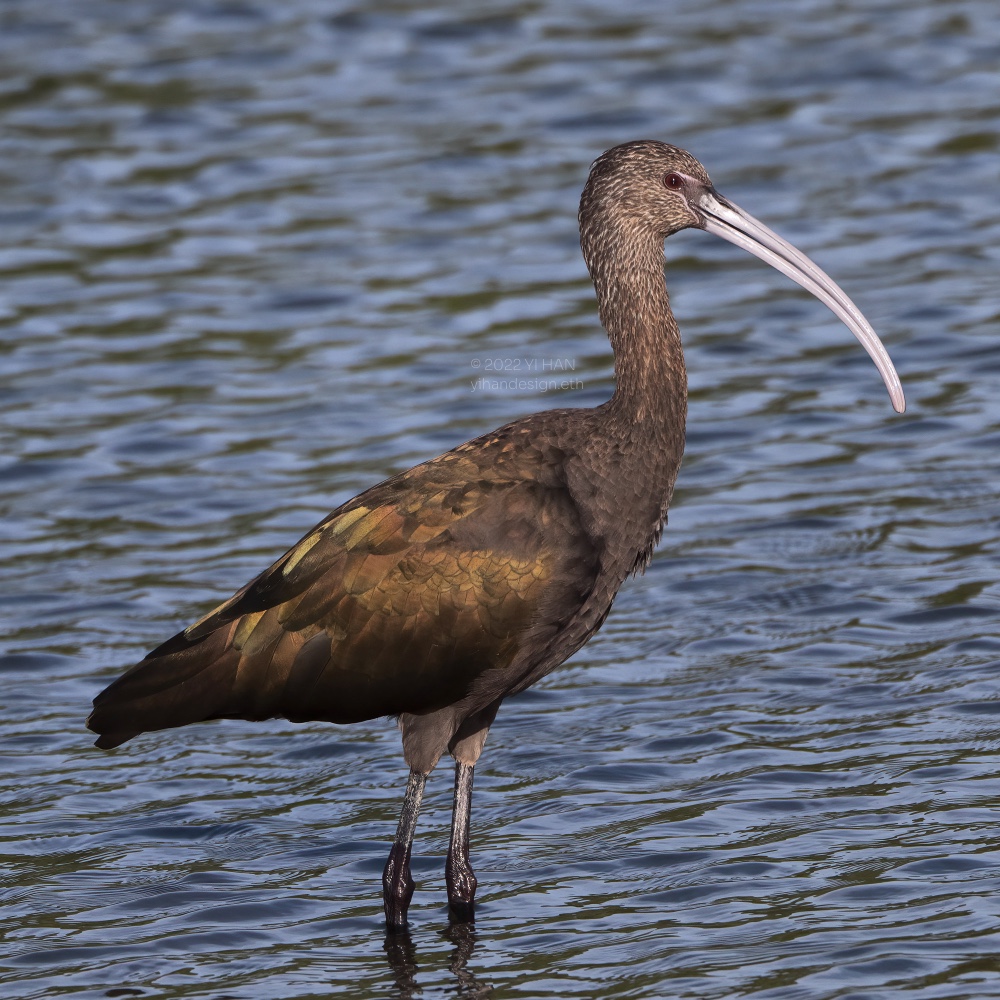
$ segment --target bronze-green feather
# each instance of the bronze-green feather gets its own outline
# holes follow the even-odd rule
[[[483,674],[513,662],[527,633],[542,625],[559,626],[547,610],[577,572],[578,521],[566,488],[535,482],[493,434],[497,462],[476,462],[458,449],[370,489],[332,513],[270,567],[230,599],[157,648],[98,696],[88,725],[101,734],[97,746],[111,748],[139,733],[214,718],[317,720],[345,723],[387,715],[430,712],[465,698]],[[563,537],[551,527],[564,524]]]

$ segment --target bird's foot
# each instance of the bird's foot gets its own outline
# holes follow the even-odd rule
[[[475,910],[474,899],[478,883],[468,859],[459,859],[449,854],[446,866],[446,880],[449,903],[449,918],[454,923],[473,923]]]
[[[471,924],[475,922],[475,906],[474,901],[457,901],[451,898],[449,901],[449,921],[454,924]]]
[[[394,932],[405,930],[407,923],[407,912],[414,891],[415,885],[410,872],[409,859],[410,852],[406,845],[398,842],[393,844],[383,874],[383,900],[387,931]]]

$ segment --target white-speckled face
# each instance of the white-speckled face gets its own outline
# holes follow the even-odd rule
[[[684,228],[701,227],[701,216],[690,200],[697,193],[711,188],[711,180],[700,163],[686,151],[660,142],[644,140],[624,144],[607,151],[593,163],[581,205],[599,202],[611,207],[615,217],[631,227],[653,232],[663,239]],[[684,178],[684,183],[670,184],[666,181],[669,177]]]

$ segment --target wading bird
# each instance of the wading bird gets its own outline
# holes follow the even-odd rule
[[[595,160],[582,195],[579,214],[582,250],[596,290],[599,312],[615,355],[616,386],[611,400],[593,409],[555,409],[520,419],[378,484],[336,509],[271,566],[229,600],[154,650],[96,697],[88,723],[102,749],[114,748],[142,732],[220,718],[351,723],[389,715],[398,719],[409,776],[398,829],[383,875],[384,912],[389,930],[404,928],[414,885],[409,871],[412,840],[426,777],[446,751],[456,760],[454,814],[445,874],[451,915],[455,920],[472,920],[476,880],[468,857],[472,773],[502,700],[527,688],[576,652],[602,625],[625,578],[645,568],[660,536],[684,449],[687,385],[681,341],[665,288],[663,240],[685,227],[708,230],[762,258],[826,303],[865,346],[882,375],[896,411],[905,407],[898,375],[874,331],[844,292],[808,258],[717,192],[701,164],[685,151],[659,142],[637,141],[615,147]]]

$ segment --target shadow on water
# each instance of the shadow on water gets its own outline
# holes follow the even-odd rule
[[[448,960],[448,970],[456,979],[453,996],[467,999],[492,997],[495,991],[493,986],[478,979],[467,967],[476,945],[476,934],[475,925],[471,923],[449,923],[439,935],[453,947]],[[386,932],[384,950],[397,992],[395,996],[400,1000],[410,1000],[424,993],[418,979],[419,966],[416,948],[408,930],[396,932]]]

